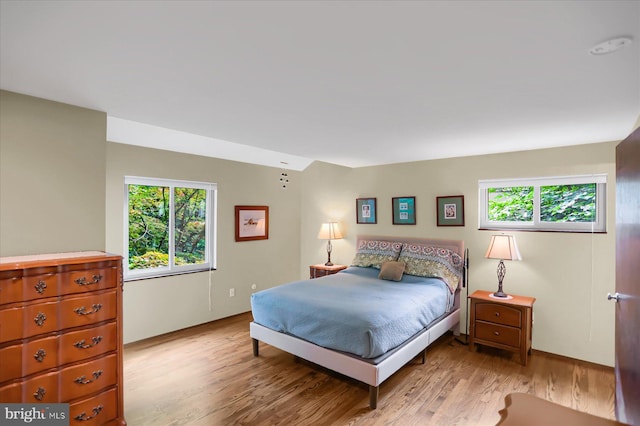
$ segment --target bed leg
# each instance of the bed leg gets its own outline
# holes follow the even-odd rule
[[[423,351],[422,356],[422,364],[426,364],[427,351],[426,347]]]
[[[370,384],[369,389],[369,405],[371,409],[375,409],[377,408],[377,404],[379,392],[379,387],[377,386],[371,386]]]
[[[252,337],[253,353],[254,357],[260,356],[259,355],[259,342],[257,339],[253,339]]]

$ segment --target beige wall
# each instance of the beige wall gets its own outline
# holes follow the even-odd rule
[[[497,289],[496,261],[483,258],[493,231],[478,231],[478,179],[510,178],[597,173],[608,173],[608,234],[602,235],[537,232],[514,232],[523,258],[522,262],[508,262],[504,285],[507,292],[535,297],[533,348],[606,365],[614,364],[614,305],[606,300],[606,294],[615,289],[615,142],[573,147],[399,164],[355,169],[347,172],[341,167],[317,163],[305,171],[304,204],[319,209],[330,206],[336,214],[331,218],[340,220],[347,231],[347,239],[334,242],[333,263],[349,263],[353,257],[356,234],[419,236],[456,239],[463,239],[470,252],[470,291],[481,289]],[[436,227],[436,196],[465,195],[465,227]],[[303,216],[302,264],[307,265],[322,260],[322,246],[315,242],[309,243],[304,239],[313,237],[323,219],[317,214]],[[416,196],[417,222],[416,226],[392,225],[391,198],[397,196]],[[359,197],[377,197],[378,225],[355,225],[355,200]],[[342,180],[339,185],[327,176]]]
[[[124,342],[133,341],[240,313],[250,311],[251,284],[256,284],[258,290],[297,279],[300,260],[300,181],[298,172],[288,171],[290,182],[287,189],[283,190],[279,181],[281,169],[113,143],[107,143],[106,244],[108,251],[120,254],[124,252],[123,230],[124,216],[124,176],[153,177],[218,183],[217,270],[211,273],[197,273],[161,278],[125,282],[124,297]],[[270,210],[269,239],[246,242],[235,242],[234,225],[234,205],[268,205]],[[229,288],[235,288],[235,297],[229,297]]]
[[[615,142],[553,149],[352,169],[316,162],[301,173],[288,171],[291,182],[287,191],[279,188],[279,169],[105,142],[106,118],[103,113],[2,91],[0,115],[0,254],[7,256],[28,253],[94,249],[123,253],[124,175],[207,181],[218,183],[218,271],[125,283],[125,341],[132,341],[250,310],[251,285],[255,283],[261,289],[308,276],[308,266],[326,260],[325,242],[316,238],[321,223],[330,219],[341,222],[347,239],[334,242],[333,262],[348,264],[353,257],[356,234],[403,235],[464,239],[471,252],[470,288],[495,289],[497,262],[483,258],[492,231],[477,231],[478,179],[598,173],[609,173],[608,235],[515,232],[524,261],[507,263],[506,292],[536,296],[533,344],[536,349],[607,365],[614,362],[614,305],[606,300],[606,293],[614,290],[615,254]],[[239,204],[270,205],[270,240],[235,243],[233,229],[233,206]],[[435,227],[435,196],[464,194],[466,227]],[[417,226],[391,225],[391,197],[414,195],[417,200]],[[378,197],[378,225],[355,225],[355,198]],[[230,287],[236,288],[236,297],[229,298]]]
[[[0,256],[83,250],[105,250],[105,173],[106,117],[105,113],[40,99],[1,90],[0,95]]]

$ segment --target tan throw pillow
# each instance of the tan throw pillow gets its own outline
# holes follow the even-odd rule
[[[405,263],[397,261],[387,261],[382,264],[378,277],[379,279],[395,281],[401,281],[405,267]]]

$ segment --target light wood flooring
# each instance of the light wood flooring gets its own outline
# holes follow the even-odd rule
[[[203,425],[495,425],[500,419],[498,412],[504,405],[504,397],[511,392],[529,393],[563,405],[606,418],[614,419],[614,369],[534,351],[526,368],[519,364],[517,355],[487,348],[474,354],[450,335],[444,336],[428,349],[426,365],[418,357],[380,385],[378,409],[368,409],[368,386],[296,358],[289,354],[261,343],[259,357],[253,357],[249,332],[250,312],[184,330],[126,345],[124,352],[124,400],[126,420],[130,426]]]

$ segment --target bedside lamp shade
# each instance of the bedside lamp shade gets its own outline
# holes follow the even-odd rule
[[[332,250],[331,240],[338,239],[342,239],[343,237],[337,222],[330,222],[326,223],[323,223],[320,230],[318,234],[318,239],[324,239],[328,240],[327,245],[327,249],[328,259],[325,265],[328,266],[332,266],[333,264],[331,261],[330,255]]]
[[[522,259],[516,243],[515,237],[510,235],[494,235],[491,239],[485,258],[500,260],[497,271],[499,285],[498,290],[493,296],[504,298],[508,296],[503,292],[502,285],[503,279],[506,273],[506,268],[503,261],[506,260],[520,260]]]

